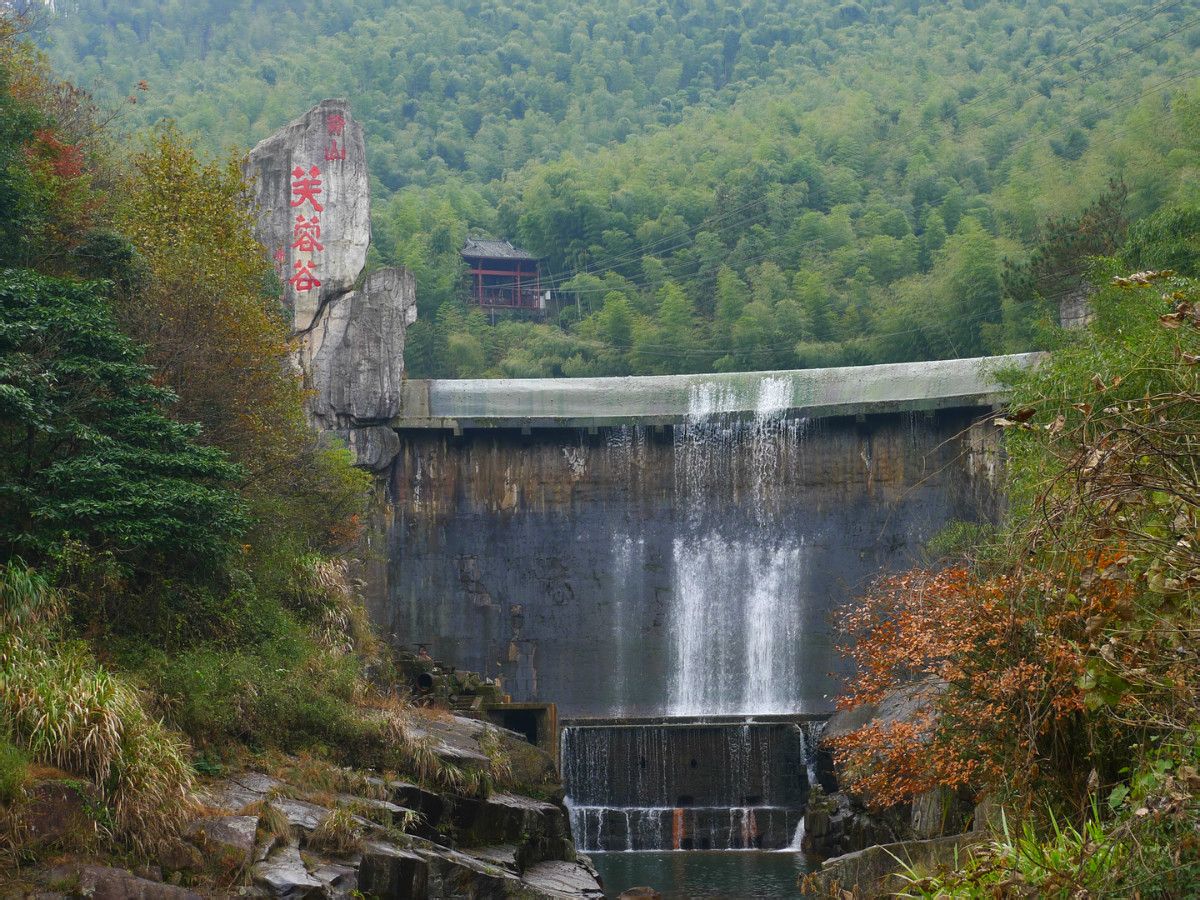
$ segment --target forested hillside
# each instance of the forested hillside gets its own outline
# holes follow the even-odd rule
[[[1112,252],[1128,224],[1168,202],[1195,198],[1200,17],[1189,3],[1058,2],[764,2],[719,8],[711,4],[411,2],[398,8],[381,0],[180,2],[69,0],[45,25],[44,35],[61,70],[110,99],[136,95],[123,120],[133,126],[169,115],[217,146],[251,143],[325,96],[348,96],[365,124],[376,196],[374,260],[415,270],[422,321],[410,332],[409,374],[451,376],[616,374],[790,367],[968,355],[1039,347],[1061,296],[1076,288],[1087,254]],[[505,237],[542,255],[563,309],[548,323],[490,322],[461,303],[459,249],[468,233]],[[1062,241],[1088,209],[1084,241]]]

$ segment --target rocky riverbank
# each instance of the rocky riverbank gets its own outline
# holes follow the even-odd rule
[[[91,856],[78,852],[82,833],[98,826],[91,820],[88,793],[67,779],[48,776],[18,813],[43,846],[62,850],[35,869],[21,871],[4,896],[50,898],[82,897],[157,900],[234,896],[268,898],[456,898],[460,897],[581,898],[601,899],[604,893],[589,860],[576,854],[551,758],[513,732],[441,711],[429,711],[416,724],[439,759],[465,769],[490,770],[499,748],[511,770],[535,774],[509,792],[456,793],[360,770],[340,769],[295,758],[276,760],[275,774],[252,768],[207,779],[201,788],[202,811],[179,839],[142,858]]]

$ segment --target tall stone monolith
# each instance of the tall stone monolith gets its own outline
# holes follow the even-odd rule
[[[301,341],[297,359],[311,393],[308,412],[315,428],[339,433],[355,453],[357,464],[380,472],[389,466],[399,445],[387,424],[399,411],[405,330],[416,318],[414,278],[406,269],[382,269],[363,277],[370,240],[370,195],[362,126],[354,120],[347,100],[326,100],[257,145],[247,158],[246,171],[254,186],[258,236],[271,255],[283,286],[282,301],[292,318],[292,329]]]

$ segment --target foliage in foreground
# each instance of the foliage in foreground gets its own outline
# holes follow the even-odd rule
[[[924,717],[894,726],[871,726],[838,740],[837,756],[860,790],[880,806],[900,802],[937,785],[966,786],[1002,802],[1020,824],[963,874],[928,889],[954,896],[990,896],[989,889],[1011,889],[1015,896],[1137,895],[1188,896],[1200,886],[1200,606],[1200,283],[1166,270],[1117,276],[1119,261],[1108,261],[1096,273],[1106,284],[1095,297],[1096,320],[1035,372],[1015,376],[1012,410],[996,422],[1008,436],[1010,520],[998,538],[980,549],[973,564],[884,581],[846,621],[852,656],[863,669],[864,680],[846,704],[868,702],[916,679],[937,695]],[[1196,241],[1190,215],[1166,211],[1152,218],[1125,252],[1134,261],[1151,257],[1157,241],[1190,268],[1187,252]]]
[[[1179,815],[1188,795],[1199,787],[1193,769],[1186,791],[1180,789],[1180,781],[1168,777],[1160,796],[1167,805],[1153,811],[1141,806],[1134,814],[1102,815],[1098,806],[1093,808],[1079,827],[1061,821],[1051,812],[1046,826],[1037,830],[1028,818],[1016,829],[1004,818],[993,841],[964,855],[960,870],[925,876],[909,868],[902,876],[909,884],[898,896],[906,898],[959,898],[971,900],[1000,897],[1045,897],[1064,898],[1124,896],[1190,897],[1200,883],[1196,876],[1196,833],[1186,816]]]
[[[246,525],[245,513],[231,485],[242,475],[221,451],[198,445],[199,428],[172,420],[164,412],[174,395],[153,383],[153,371],[141,361],[138,347],[118,331],[102,286],[40,276],[26,270],[0,270],[0,469],[0,558],[16,552],[43,552],[64,539],[87,541],[97,549],[117,551],[133,566],[192,565],[222,556]]]
[[[191,792],[193,775],[186,742],[149,713],[132,682],[98,663],[85,643],[68,639],[61,620],[66,605],[46,579],[16,562],[0,568],[0,717],[9,733],[8,740],[36,762],[82,776],[96,785],[107,811],[93,820],[98,835],[123,840],[138,850],[153,852],[174,835],[196,805]],[[20,791],[9,789],[10,800]]]
[[[21,830],[30,790],[48,776],[76,785],[88,808],[87,834],[66,838],[67,848],[133,851],[144,858],[169,842],[196,807],[191,788],[196,771],[218,772],[224,765],[297,753],[327,769],[359,765],[467,793],[486,792],[505,772],[466,770],[441,762],[429,740],[415,738],[406,702],[366,680],[365,669],[388,676],[343,557],[361,535],[371,481],[342,446],[318,440],[305,424],[302,386],[290,362],[290,340],[265,251],[253,238],[245,184],[235,157],[207,164],[169,127],[150,134],[132,151],[107,145],[97,109],[82,92],[51,81],[43,63],[0,14],[0,198],[21,228],[0,246],[0,855],[21,863],[50,851]]]

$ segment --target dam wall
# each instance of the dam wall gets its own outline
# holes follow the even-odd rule
[[[833,647],[832,614],[877,576],[921,561],[924,544],[949,522],[990,520],[997,512],[1001,455],[997,431],[986,419],[1004,394],[991,372],[1002,366],[1030,364],[1023,358],[804,372],[681,377],[668,386],[655,379],[587,379],[571,382],[426,382],[409,386],[418,395],[393,424],[401,445],[391,471],[392,523],[386,551],[387,588],[370,599],[372,618],[398,646],[422,645],[447,663],[501,678],[513,700],[550,700],[568,717],[677,716],[829,712],[841,665]]]

